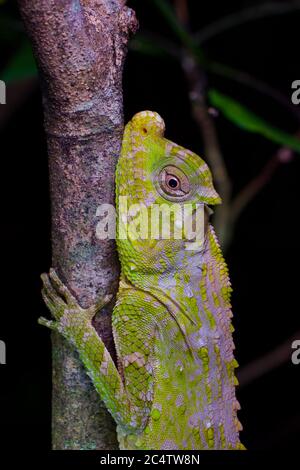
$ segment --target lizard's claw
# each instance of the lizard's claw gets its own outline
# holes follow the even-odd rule
[[[42,296],[46,305],[50,311],[55,321],[48,320],[44,318],[40,318],[38,322],[43,325],[51,329],[55,330],[59,329],[59,326],[63,327],[62,323],[65,325],[69,325],[74,322],[79,321],[86,321],[91,322],[96,313],[103,308],[106,304],[110,302],[113,296],[111,295],[107,295],[99,299],[97,303],[86,309],[81,307],[74,296],[59,278],[54,269],[51,267],[49,275],[45,273],[41,275],[41,278],[43,283]],[[64,321],[61,322],[62,317],[64,317]]]
[[[58,329],[58,323],[54,321],[46,319],[47,318],[41,317],[38,320],[38,322],[40,325],[45,326],[55,331],[59,330]]]
[[[42,294],[43,300],[55,319],[58,320],[63,316],[68,306],[62,297],[60,292],[57,287],[52,280],[52,277],[45,273],[41,275],[41,277],[43,283]]]
[[[76,299],[71,293],[68,288],[64,285],[62,281],[61,281],[53,268],[51,268],[49,273],[49,277],[52,283],[56,290],[60,295],[65,300],[69,307],[77,308],[78,307],[78,303]]]

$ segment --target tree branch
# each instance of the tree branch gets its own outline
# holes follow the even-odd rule
[[[275,153],[273,157],[269,159],[259,174],[252,179],[237,195],[231,202],[230,219],[230,223],[233,227],[237,220],[244,209],[269,182],[272,178],[278,168],[282,165],[290,162],[294,156],[294,151],[288,148],[282,147]],[[294,137],[299,137],[300,133],[296,133]],[[232,226],[230,230],[234,230]]]
[[[256,4],[254,7],[249,7],[223,17],[203,28],[200,32],[196,33],[194,37],[198,44],[202,44],[218,35],[219,35],[235,27],[243,25],[245,23],[273,16],[286,14],[300,9],[300,1],[293,1],[284,3],[276,2],[269,2],[259,5]]]
[[[291,356],[293,351],[292,346],[293,341],[300,338],[300,330],[291,337],[283,343],[261,357],[257,358],[237,372],[237,376],[239,381],[240,386],[243,387],[256,380],[287,362],[291,360]]]
[[[19,0],[21,13],[32,42],[39,69],[43,95],[45,122],[48,143],[52,215],[52,232],[53,266],[84,308],[89,306],[105,293],[116,291],[119,271],[114,244],[110,241],[101,241],[96,238],[96,209],[102,203],[114,203],[114,179],[115,165],[119,154],[123,128],[122,73],[129,33],[138,27],[133,11],[125,7],[124,0]],[[116,447],[115,427],[109,415],[100,402],[76,355],[59,336],[53,335],[53,449],[111,449]],[[109,349],[113,352],[113,344],[111,332],[110,309],[106,309],[94,323]]]
[[[188,6],[186,0],[175,0],[175,7],[176,15],[182,25],[187,26],[189,22],[189,13]]]

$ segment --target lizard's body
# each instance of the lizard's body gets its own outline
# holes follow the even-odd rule
[[[97,309],[82,310],[53,272],[49,275],[52,282],[44,275],[44,299],[58,322],[41,321],[59,331],[76,347],[101,397],[117,423],[120,449],[238,449],[243,447],[239,440],[240,423],[237,418],[238,403],[235,397],[235,381],[234,370],[237,364],[233,356],[230,297],[231,289],[226,266],[212,228],[204,218],[205,235],[203,244],[187,250],[187,239],[137,239],[120,237],[121,232],[133,218],[135,211],[130,216],[119,203],[120,197],[128,197],[131,203],[144,204],[148,213],[155,204],[183,204],[187,202],[216,205],[220,200],[213,187],[209,170],[201,158],[165,139],[163,121],[156,113],[144,112],[136,115],[126,127],[121,154],[117,168],[116,187],[117,205],[119,220],[117,242],[122,271],[117,299],[112,318],[114,336],[118,359],[118,370],[91,324],[91,319]],[[68,305],[58,302],[52,284],[65,298]],[[175,180],[180,183],[174,190],[169,179]]]

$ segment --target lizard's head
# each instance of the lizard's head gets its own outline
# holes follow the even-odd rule
[[[133,202],[143,202],[148,205],[148,201],[154,202],[177,203],[188,202],[201,203],[212,205],[219,204],[221,199],[214,189],[211,172],[203,159],[194,153],[164,138],[165,126],[163,119],[156,112],[144,111],[135,115],[125,128],[122,152],[118,165],[117,178],[119,194],[128,196]]]
[[[134,221],[138,212],[137,205],[145,206],[148,215],[153,206],[166,208],[173,211],[175,207],[180,209],[187,206],[202,207],[204,213],[207,214],[206,208],[210,205],[220,204],[221,200],[214,188],[211,173],[206,163],[196,154],[164,138],[165,125],[163,119],[155,112],[145,111],[135,115],[127,125],[125,129],[121,155],[118,163],[116,179],[116,188],[119,222],[124,228],[124,224]],[[148,258],[151,251],[154,257],[169,249],[175,252],[180,251],[187,239],[175,240],[173,230],[169,240],[164,239],[154,240],[150,229],[162,223],[153,221],[153,211],[148,218],[148,226],[145,218],[141,218],[139,213],[140,229],[147,229],[149,238],[129,241],[125,242],[118,241],[120,252],[124,248],[139,252],[147,249]],[[120,198],[126,198],[127,207],[121,202]],[[178,215],[171,215],[175,221]]]

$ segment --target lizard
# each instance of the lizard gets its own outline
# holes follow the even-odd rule
[[[83,309],[68,288],[64,285],[52,267],[49,274],[42,274],[43,287],[42,296],[54,319],[39,318],[39,323],[59,332],[77,351],[97,391],[116,423],[120,449],[159,450],[245,449],[238,436],[242,427],[237,417],[240,407],[235,394],[237,382],[235,370],[238,365],[233,355],[234,347],[232,336],[231,286],[226,265],[214,230],[209,220],[209,207],[222,203],[215,189],[209,167],[201,157],[165,138],[165,123],[158,113],[143,111],[135,115],[125,127],[121,151],[116,171],[117,246],[121,269],[118,293],[112,316],[113,335],[117,354],[116,365],[91,322],[98,311],[111,300],[112,296],[106,295],[89,308]],[[154,238],[133,236],[134,229],[127,237],[121,235],[133,219],[136,211],[126,212],[120,198],[128,198],[133,205],[142,204],[149,210],[155,205],[165,204],[170,209],[189,203],[194,207],[203,207],[204,213],[202,228],[204,235],[202,243],[175,238],[173,229],[169,238],[158,237]]]

